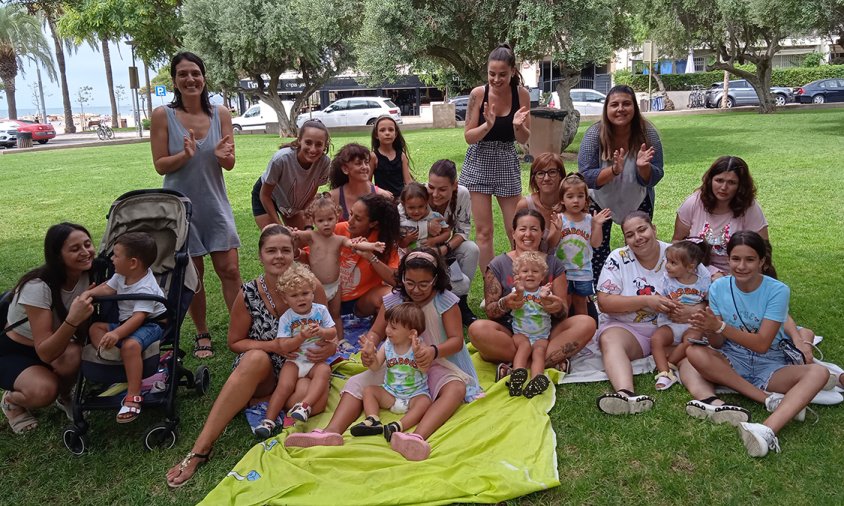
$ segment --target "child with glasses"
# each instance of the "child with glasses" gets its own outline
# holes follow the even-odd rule
[[[565,263],[568,289],[574,314],[587,314],[587,298],[594,295],[593,281],[594,277],[592,265],[593,249],[602,246],[602,226],[613,217],[610,208],[605,208],[593,215],[588,213],[589,205],[588,187],[582,175],[578,173],[572,173],[564,178],[560,186],[560,196],[562,203],[560,239],[556,249],[556,257]]]

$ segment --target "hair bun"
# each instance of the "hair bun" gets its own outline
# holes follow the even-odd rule
[[[498,45],[497,48],[505,48],[512,51],[512,47],[507,43],[502,43]]]

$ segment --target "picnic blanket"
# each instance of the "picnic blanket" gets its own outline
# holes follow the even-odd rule
[[[511,398],[503,381],[494,384],[495,365],[484,362],[473,353],[473,359],[486,396],[462,407],[428,439],[433,449],[430,458],[421,462],[409,462],[391,449],[383,437],[353,437],[346,431],[342,447],[284,448],[283,441],[289,432],[324,427],[339,402],[339,393],[345,380],[333,377],[327,412],[312,418],[305,424],[286,429],[279,435],[252,447],[232,470],[204,499],[201,504],[251,505],[256,504],[342,504],[347,505],[448,504],[456,502],[495,503],[559,485],[556,450],[557,442],[548,414],[554,403],[555,391],[553,384],[544,394],[529,400],[522,397]],[[335,372],[349,376],[364,369],[355,357],[339,366]],[[397,415],[382,410],[383,421],[387,422],[398,419]],[[559,380],[554,370],[552,380]]]

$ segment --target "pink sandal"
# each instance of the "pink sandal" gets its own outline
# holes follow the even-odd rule
[[[392,435],[390,443],[393,450],[399,453],[408,460],[413,461],[420,461],[424,460],[430,455],[431,449],[430,445],[420,435],[413,433],[396,432]]]
[[[326,432],[321,429],[315,429],[310,432],[290,434],[285,441],[285,447],[296,447],[305,448],[317,446],[342,446],[344,443],[342,435],[331,432]]]

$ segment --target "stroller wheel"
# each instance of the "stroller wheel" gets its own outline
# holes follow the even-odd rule
[[[82,455],[88,448],[88,443],[87,438],[82,430],[75,426],[69,426],[64,429],[62,436],[63,442],[68,450],[75,455]]]
[[[210,372],[207,366],[201,365],[196,369],[195,374],[194,387],[198,395],[203,395],[207,393],[210,387]]]
[[[144,449],[151,451],[156,448],[169,449],[173,447],[177,441],[178,435],[174,425],[167,422],[162,422],[153,426],[147,430],[144,436]]]

